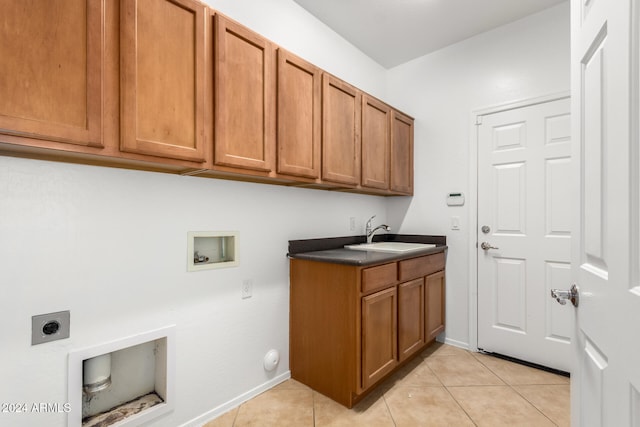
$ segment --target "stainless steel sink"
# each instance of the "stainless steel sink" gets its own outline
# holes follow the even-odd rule
[[[403,253],[427,249],[435,247],[435,244],[412,243],[400,242],[378,242],[374,243],[369,243],[350,245],[345,245],[344,247],[351,250],[370,251],[393,253]]]

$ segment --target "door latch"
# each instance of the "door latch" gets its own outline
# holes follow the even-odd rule
[[[579,289],[574,282],[569,290],[551,289],[551,297],[556,299],[556,301],[562,305],[565,305],[568,299],[577,308],[579,304]]]
[[[491,243],[486,242],[482,242],[480,246],[483,250],[496,249],[500,249],[497,247],[495,247],[490,244]]]

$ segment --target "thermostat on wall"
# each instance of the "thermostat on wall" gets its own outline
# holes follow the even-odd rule
[[[460,206],[464,205],[464,194],[462,193],[449,193],[447,197],[447,205],[450,206]]]

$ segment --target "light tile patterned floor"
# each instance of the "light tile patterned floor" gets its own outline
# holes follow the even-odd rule
[[[569,378],[564,377],[481,354],[469,352],[455,347],[436,343],[378,387],[373,393],[350,410],[294,380],[288,380],[208,423],[203,427],[242,427],[249,426],[270,427],[326,427],[343,427],[478,426],[498,427],[503,426],[570,426]]]

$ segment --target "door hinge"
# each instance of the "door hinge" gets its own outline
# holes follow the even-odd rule
[[[475,125],[482,125],[482,117],[484,116],[476,116],[476,120]]]

